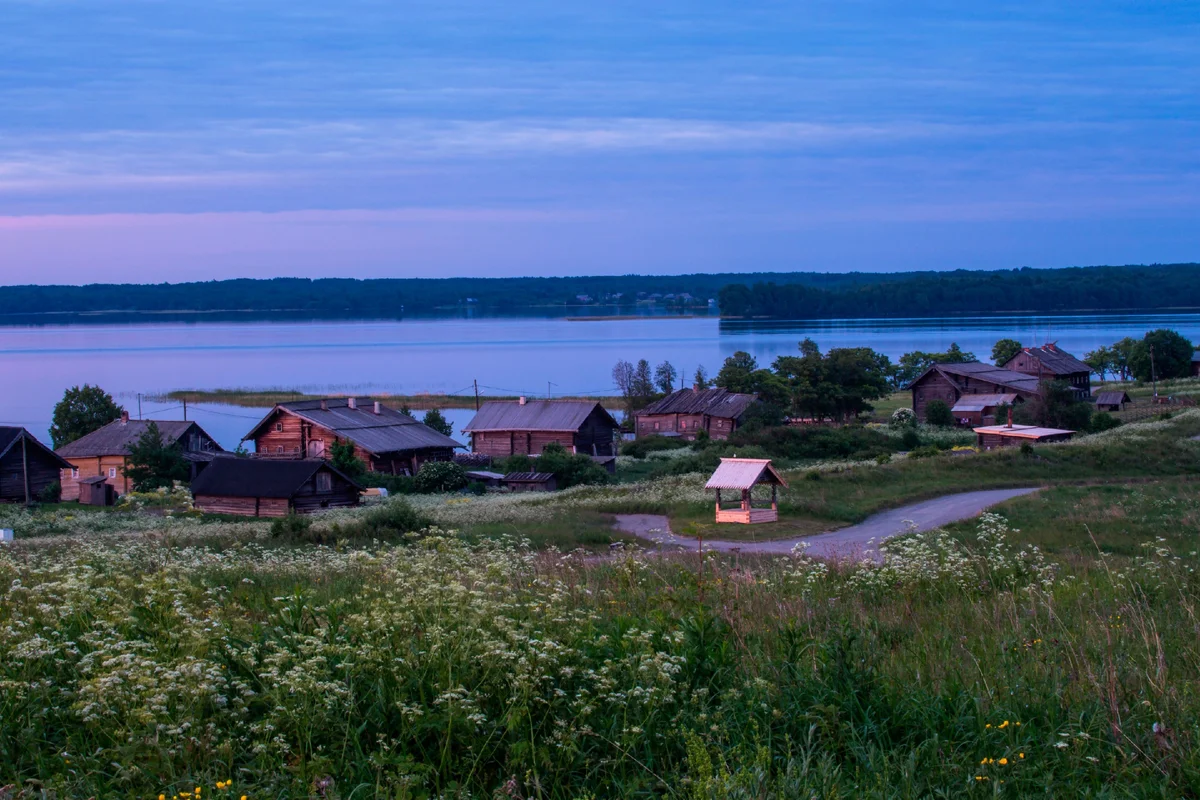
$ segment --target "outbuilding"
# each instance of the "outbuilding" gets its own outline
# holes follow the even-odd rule
[[[548,444],[556,443],[568,452],[593,456],[612,456],[616,454],[615,440],[619,425],[609,412],[595,400],[532,400],[522,397],[516,401],[493,401],[484,403],[462,432],[470,435],[472,451],[495,458],[504,458],[515,454],[540,455]]]
[[[259,517],[281,517],[291,513],[309,513],[330,508],[352,507],[358,504],[362,487],[347,475],[323,460],[270,460],[233,457],[214,458],[214,462],[191,483],[195,507],[203,512]]]
[[[716,522],[752,524],[778,521],[778,502],[777,491],[779,487],[787,487],[786,482],[768,459],[723,458],[704,488],[716,490]],[[769,485],[771,490],[769,507],[754,507],[753,488],[758,485]],[[721,490],[740,492],[740,499],[737,505],[726,508],[722,507]]]
[[[104,475],[95,475],[78,480],[78,495],[77,499],[80,504],[96,506],[111,506],[115,504],[117,494],[115,488],[108,482],[108,478]]]
[[[1001,448],[1018,447],[1027,442],[1031,444],[1047,444],[1067,441],[1074,436],[1076,431],[1028,425],[1014,425],[1010,424],[974,428],[978,445],[981,449],[988,450]]]
[[[964,426],[983,425],[996,422],[997,410],[1004,406],[1012,406],[1022,400],[1017,393],[995,393],[993,394],[965,394],[961,396],[951,409],[953,415],[957,423]]]
[[[1097,411],[1104,411],[1111,412],[1122,411],[1127,404],[1131,404],[1132,400],[1126,392],[1122,391],[1105,391],[1096,394],[1094,400]]]
[[[60,480],[60,470],[71,470],[71,465],[34,437],[25,428],[0,426],[0,502],[18,502],[31,503],[56,481]]]
[[[551,492],[556,490],[557,486],[556,479],[553,473],[543,472],[523,472],[521,473],[510,473],[504,476],[504,483],[512,492]]]

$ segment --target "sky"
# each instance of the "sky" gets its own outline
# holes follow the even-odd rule
[[[508,0],[504,2],[321,0],[0,0],[0,284],[176,281],[279,276],[426,277],[758,271],[871,271],[1200,261],[1200,2],[777,2]]]

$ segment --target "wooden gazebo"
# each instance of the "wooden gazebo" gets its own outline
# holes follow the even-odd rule
[[[768,459],[722,458],[720,464],[707,483],[705,488],[716,490],[716,523],[726,522],[748,524],[774,522],[778,520],[778,508],[777,489],[788,485]],[[755,508],[753,504],[752,489],[759,484],[771,485],[770,507]],[[734,490],[740,492],[740,501],[736,507],[722,508],[721,490]]]

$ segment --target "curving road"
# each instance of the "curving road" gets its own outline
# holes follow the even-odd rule
[[[976,516],[989,507],[1007,500],[1035,492],[1037,488],[986,490],[953,494],[879,513],[859,524],[813,536],[755,542],[705,539],[704,548],[726,552],[736,550],[744,553],[789,554],[798,543],[808,543],[808,555],[831,559],[858,559],[875,557],[873,543],[910,530],[927,531],[961,520]],[[676,535],[670,531],[668,518],[660,515],[634,514],[617,516],[616,526],[619,530],[656,543],[663,548],[695,549],[697,539]]]

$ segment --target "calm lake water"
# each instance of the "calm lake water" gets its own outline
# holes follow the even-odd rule
[[[1200,313],[1114,316],[1026,316],[897,320],[721,321],[715,318],[590,320],[519,318],[421,319],[399,321],[132,323],[0,327],[0,424],[23,425],[46,440],[52,408],[67,387],[84,383],[100,384],[136,415],[137,393],[152,394],[178,389],[282,388],[313,392],[469,393],[474,379],[483,393],[545,395],[613,393],[610,371],[617,359],[669,360],[689,378],[699,364],[714,374],[727,356],[740,349],[752,353],[765,367],[777,355],[795,353],[800,339],[811,336],[822,347],[869,346],[895,359],[910,350],[941,351],[954,342],[986,359],[995,340],[1008,336],[1029,344],[1050,341],[1079,356],[1099,346],[1158,327],[1174,328],[1195,341],[1200,340]],[[226,447],[232,448],[261,415],[254,409],[212,405],[189,408],[189,417],[197,420]],[[143,401],[143,413],[150,418],[178,419],[179,409]],[[470,419],[472,411],[448,412],[457,430]]]

